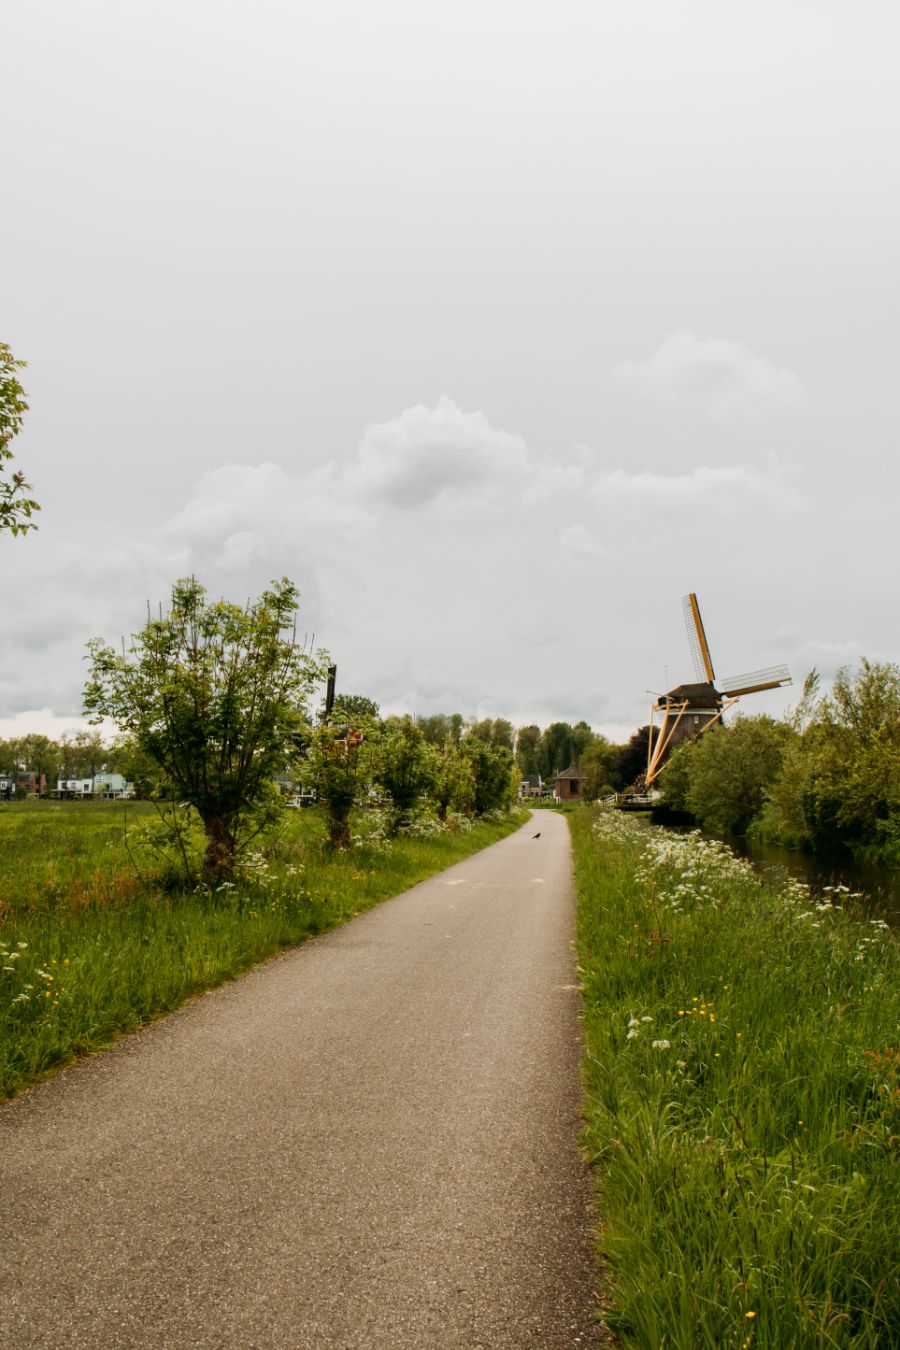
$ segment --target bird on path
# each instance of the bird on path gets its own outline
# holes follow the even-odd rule
[[[536,839],[540,838],[540,833],[542,832],[538,831],[532,838]]]

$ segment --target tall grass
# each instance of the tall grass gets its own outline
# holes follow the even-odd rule
[[[579,905],[579,957],[584,991],[586,1143],[596,1169],[601,1225],[598,1243],[609,1281],[608,1323],[627,1347],[704,1347],[897,1347],[900,1343],[900,966],[896,939],[881,922],[855,919],[795,881],[779,891],[765,886],[722,845],[651,829],[619,814],[583,812],[571,816]]]
[[[286,947],[329,929],[509,833],[524,818],[521,812],[450,831],[427,825],[421,832],[388,843],[376,817],[360,814],[354,848],[343,854],[330,850],[317,811],[286,813],[282,824],[246,862],[238,879],[213,891],[177,883],[177,859],[147,847],[156,817],[153,808],[91,803],[31,804],[0,807],[0,1099],[80,1054],[92,1051]]]

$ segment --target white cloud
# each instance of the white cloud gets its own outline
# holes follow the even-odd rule
[[[614,377],[623,386],[668,408],[680,407],[702,413],[716,421],[725,423],[749,417],[754,418],[778,408],[794,405],[802,399],[804,391],[801,379],[790,368],[775,365],[739,342],[714,337],[702,338],[689,329],[681,329],[669,335],[654,354],[644,362],[625,362],[614,367]]]
[[[612,551],[612,546],[606,544],[594,533],[583,524],[574,524],[563,527],[559,535],[559,546],[564,554],[577,558],[598,558],[608,556]]]
[[[773,460],[764,468],[748,465],[724,466],[699,465],[686,474],[632,473],[619,469],[597,476],[591,488],[591,499],[620,518],[623,512],[629,515],[668,514],[690,508],[707,512],[716,517],[727,518],[758,511],[763,506],[781,513],[793,511],[802,504],[789,475]]]
[[[476,498],[482,501],[519,484],[528,466],[528,451],[522,436],[492,427],[482,412],[464,413],[451,399],[443,395],[433,409],[420,404],[407,409],[388,422],[369,425],[345,476],[347,484],[364,500],[377,499],[399,508],[417,508],[441,498]]]
[[[251,574],[271,578],[272,570],[292,572],[327,540],[345,539],[368,525],[367,515],[343,493],[335,474],[328,468],[295,477],[273,462],[258,466],[228,465],[203,476],[186,505],[159,531],[162,546],[181,560],[182,573],[194,572],[205,577],[213,573],[226,579]]]

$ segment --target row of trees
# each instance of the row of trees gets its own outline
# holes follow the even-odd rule
[[[823,693],[815,670],[807,679],[800,704],[781,722],[764,716],[739,718],[729,727],[718,727],[679,749],[659,781],[668,804],[691,813],[704,827],[720,833],[752,831],[757,836],[823,853],[840,849],[893,862],[900,862],[900,666],[863,660],[856,671],[841,669],[829,693]]]
[[[317,795],[326,810],[331,841],[338,847],[349,843],[349,817],[354,802],[381,799],[388,807],[388,830],[393,835],[411,824],[418,814],[428,808],[442,822],[452,813],[483,815],[491,810],[506,809],[515,802],[520,779],[510,747],[492,743],[471,726],[455,741],[449,737],[441,744],[428,740],[422,726],[409,717],[395,717],[384,720],[356,721],[352,726],[330,725],[319,728],[312,736],[309,756]]]
[[[133,756],[128,746],[121,744],[110,745],[96,732],[79,731],[56,740],[42,734],[30,733],[17,737],[0,740],[0,776],[15,779],[18,774],[28,771],[45,778],[49,789],[55,788],[57,780],[86,778],[98,772],[117,772],[129,777],[133,776],[134,767]]]

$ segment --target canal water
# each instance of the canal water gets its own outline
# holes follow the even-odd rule
[[[828,861],[798,851],[741,838],[726,841],[736,854],[748,859],[761,875],[777,882],[792,877],[807,882],[815,891],[825,891],[826,887],[844,886],[854,893],[861,893],[860,906],[869,917],[880,917],[895,927],[900,927],[900,871],[857,863],[852,860]]]

